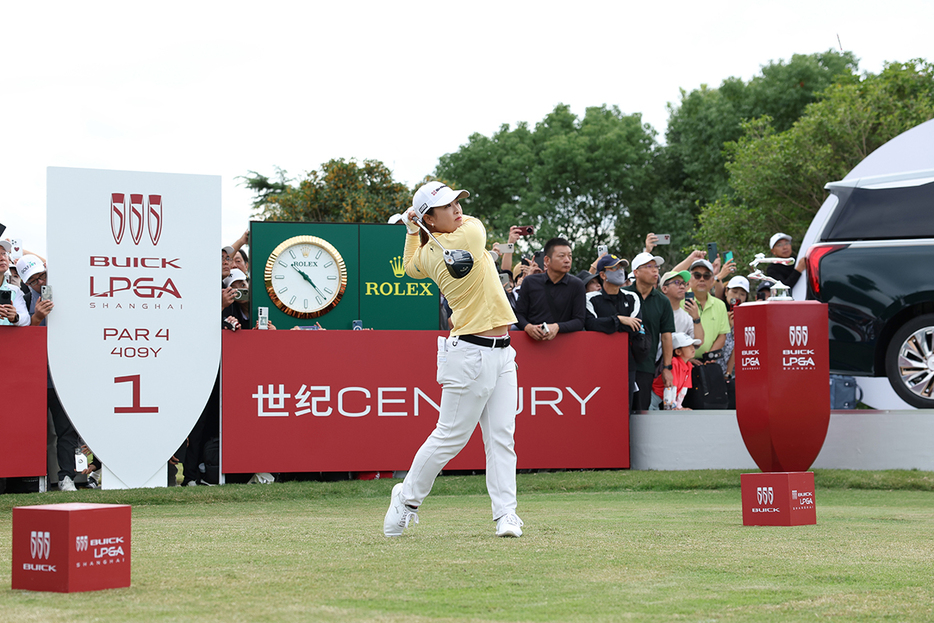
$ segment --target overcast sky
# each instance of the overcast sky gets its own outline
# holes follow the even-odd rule
[[[538,122],[561,101],[579,115],[589,106],[616,105],[625,113],[638,113],[664,137],[668,102],[679,102],[679,88],[689,90],[734,76],[749,80],[767,62],[839,47],[856,52],[862,71],[879,72],[885,62],[934,57],[931,47],[934,3],[927,1],[715,1],[686,3],[572,2],[194,2],[6,2],[0,10],[0,119],[2,123],[0,222],[9,227],[4,237],[21,237],[27,249],[46,252],[46,166],[221,175],[223,180],[223,240],[231,243],[249,225],[251,196],[236,179],[251,170],[272,176],[276,165],[297,176],[337,157],[381,160],[408,186],[434,170],[439,156],[457,149],[474,132],[490,135],[503,123]]]

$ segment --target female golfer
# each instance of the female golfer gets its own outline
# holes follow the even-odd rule
[[[466,445],[479,422],[486,452],[486,482],[491,501],[497,536],[520,537],[523,523],[516,514],[516,456],[514,448],[514,435],[517,404],[517,378],[514,349],[509,345],[508,326],[516,321],[498,276],[494,261],[486,249],[486,231],[478,219],[463,215],[459,200],[470,195],[467,191],[456,191],[439,182],[428,182],[415,193],[412,206],[404,215],[407,232],[403,258],[407,274],[416,279],[431,278],[436,282],[453,310],[451,337],[438,339],[437,380],[443,387],[437,426],[418,451],[404,481],[393,487],[390,505],[384,520],[385,536],[399,536],[411,521],[418,523],[418,508],[429,493],[437,476],[447,463]]]

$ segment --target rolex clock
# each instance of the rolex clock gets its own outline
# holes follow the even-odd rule
[[[275,248],[267,260],[264,277],[267,292],[274,305],[287,315],[303,319],[320,317],[336,307],[347,287],[347,272],[344,260],[333,245],[316,236],[301,235],[292,237],[284,241]]]

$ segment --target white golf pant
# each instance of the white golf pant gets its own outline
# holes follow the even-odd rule
[[[419,507],[430,492],[436,478],[444,467],[468,442],[479,422],[481,428],[486,456],[486,484],[491,499],[493,519],[516,511],[516,455],[514,447],[514,436],[518,394],[515,352],[512,347],[500,348],[484,347],[451,338],[439,338],[437,381],[443,386],[438,422],[435,429],[419,449],[404,480],[402,493],[405,504]]]

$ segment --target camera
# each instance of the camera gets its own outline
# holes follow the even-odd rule
[[[249,288],[239,288],[234,290],[233,296],[235,301],[244,300],[249,300]]]

